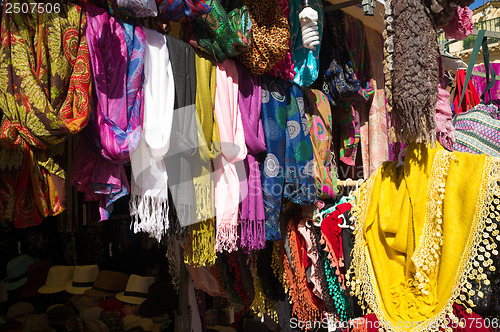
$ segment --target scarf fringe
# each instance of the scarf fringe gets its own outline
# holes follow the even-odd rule
[[[204,184],[194,184],[197,203],[196,208],[197,221],[203,221],[213,218],[215,216],[214,212],[213,199],[213,191],[210,185]]]
[[[243,219],[240,221],[241,229],[241,234],[240,245],[243,250],[248,254],[254,250],[259,250],[265,248],[265,239],[266,241],[265,232],[265,219]]]
[[[211,266],[215,264],[217,256],[215,249],[215,232],[213,223],[213,219],[208,219],[194,226],[190,235],[186,243],[184,254],[184,262],[194,267],[199,267],[208,265]]]
[[[225,251],[230,252],[237,251],[238,228],[238,224],[232,224],[230,220],[221,220],[217,226],[216,243],[215,248],[217,252],[221,252]]]
[[[147,195],[142,196],[138,195],[132,195],[129,204],[130,214],[132,218],[131,229],[133,229],[134,233],[145,232],[160,242],[167,231],[169,227],[169,221],[168,217],[169,207],[167,198],[152,197]]]

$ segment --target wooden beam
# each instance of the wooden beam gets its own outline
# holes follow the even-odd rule
[[[337,4],[333,4],[325,7],[324,10],[325,13],[328,13],[332,11],[348,7],[355,6],[362,3],[362,1],[360,0],[351,0],[341,3]]]
[[[486,30],[485,35],[485,37],[489,38],[493,38],[500,39],[500,32],[492,31],[490,31]],[[474,29],[471,35],[473,35],[477,36],[479,30],[475,28]]]

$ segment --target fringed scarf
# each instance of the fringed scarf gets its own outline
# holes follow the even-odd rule
[[[241,222],[240,231],[240,247],[247,251],[262,249],[265,247],[265,217],[261,181],[260,167],[257,159],[266,149],[264,134],[261,118],[261,105],[262,101],[261,92],[260,77],[252,75],[244,66],[238,64],[237,66],[239,77],[239,97],[238,101],[240,109],[246,144],[248,152],[245,162],[246,178],[241,183],[241,191],[247,195],[242,200],[240,207],[241,214],[240,217]]]
[[[134,232],[146,232],[160,242],[169,227],[168,212],[168,176],[163,158],[169,149],[172,124],[175,93],[173,73],[165,36],[153,30],[144,29],[147,43],[144,56],[144,72],[145,76],[144,89],[144,123],[141,141],[138,150],[131,154],[132,176],[130,207]]]
[[[243,161],[247,155],[247,150],[244,131],[238,101],[239,89],[237,68],[233,60],[228,60],[217,65],[215,105],[215,115],[218,121],[221,144],[221,150],[222,158],[218,159],[218,171],[216,176],[215,197],[216,213],[217,217],[216,250],[220,252],[224,250],[229,252],[237,250],[238,228],[238,216],[240,197],[240,183],[239,174],[244,174],[244,166]]]
[[[453,303],[459,303],[471,308],[474,304],[476,291],[471,288],[473,284],[480,284],[477,293],[481,298],[485,286],[491,283],[486,274],[486,270],[495,271],[492,258],[499,253],[494,238],[498,238],[500,215],[497,198],[500,193],[500,159],[482,155],[446,151],[440,146],[432,150],[423,144],[412,144],[408,148],[403,169],[396,167],[396,162],[387,162],[365,182],[356,194],[358,203],[354,210],[357,228],[348,285],[369,310],[377,316],[382,328],[389,326],[396,327],[398,322],[405,321],[421,322],[420,326],[413,329],[420,331],[436,330],[454,320]]]
[[[62,163],[65,148],[62,142],[72,134],[78,133],[88,122],[90,115],[90,100],[91,88],[89,51],[84,29],[86,22],[85,14],[80,7],[72,4],[61,4],[61,10],[65,15],[53,13],[33,14],[7,14],[4,9],[1,24],[0,79],[0,171],[0,221],[14,221],[16,227],[25,227],[38,224],[47,216],[60,214],[65,208],[64,183],[67,176]],[[22,1],[10,1],[9,4],[20,5]],[[36,4],[30,0],[28,4]]]
[[[198,50],[195,57],[196,65],[196,79],[197,83],[196,104],[198,127],[198,134],[200,161],[200,166],[194,174],[194,182],[196,198],[196,212],[198,223],[193,226],[187,238],[184,254],[184,261],[188,264],[195,266],[214,265],[216,260],[215,239],[214,174],[213,160],[220,155],[220,141],[218,124],[214,114],[214,106],[216,87],[216,68],[215,61]]]
[[[261,114],[267,149],[267,155],[261,166],[261,171],[264,206],[266,217],[266,240],[276,240],[281,238],[281,233],[279,227],[279,216],[282,210],[283,196],[297,204],[310,205],[316,201],[316,192],[314,182],[314,168],[313,151],[306,118],[302,93],[298,87],[290,83],[266,75],[262,77],[262,110]]]
[[[390,15],[385,19],[388,26],[386,32],[386,46],[388,55],[393,55],[386,63],[386,81],[388,81],[388,100],[392,108],[391,112],[397,137],[400,142],[419,142],[423,143],[434,142],[436,137],[435,111],[438,98],[439,72],[438,60],[440,56],[436,30],[449,22],[452,18],[458,5],[463,6],[470,4],[471,0],[446,1],[442,0],[393,0],[386,8],[386,12]],[[392,71],[390,67],[392,62]]]
[[[143,98],[145,35],[141,27],[119,22],[104,10],[90,4],[86,4],[87,23],[86,33],[89,45],[93,73],[95,100],[93,116],[86,131],[86,139],[82,139],[73,165],[82,165],[79,172],[73,175],[72,183],[78,186],[79,191],[84,191],[88,200],[100,200],[101,220],[107,220],[112,210],[113,202],[129,193],[129,186],[123,165],[130,160],[130,153],[139,147],[143,117]]]
[[[170,146],[169,150],[165,159],[165,163],[169,177],[169,188],[171,192],[173,204],[180,226],[185,227],[192,226],[198,221],[196,217],[196,206],[197,202],[193,180],[193,170],[200,165],[199,156],[198,133],[196,106],[196,70],[194,49],[188,44],[174,37],[167,35],[167,43],[174,77],[175,97]]]

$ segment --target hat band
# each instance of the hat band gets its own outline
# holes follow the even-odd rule
[[[27,277],[27,273],[24,273],[16,277],[7,279],[6,281],[9,283],[13,283],[19,281],[24,278]]]
[[[98,287],[93,286],[95,287],[92,287],[92,289],[98,291],[108,293],[117,293],[117,291],[116,290],[112,290]]]
[[[147,298],[147,294],[145,293],[138,292],[134,292],[126,291],[125,293],[124,291],[124,296],[138,297],[143,298]]]
[[[91,287],[93,286],[93,282],[77,282],[73,281],[72,284],[73,287]]]

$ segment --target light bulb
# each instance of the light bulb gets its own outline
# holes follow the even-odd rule
[[[318,24],[318,12],[311,7],[308,6],[303,8],[299,15],[299,19],[301,24],[302,38],[304,47],[310,49],[315,50],[317,45],[320,45],[320,40]]]

